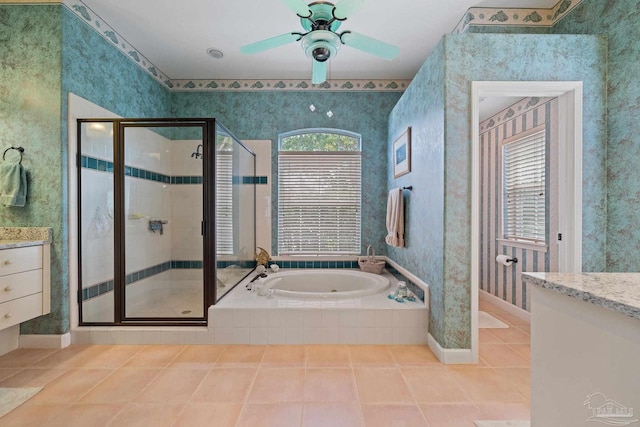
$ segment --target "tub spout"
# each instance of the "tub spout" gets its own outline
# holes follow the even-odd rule
[[[276,278],[271,280],[267,282],[262,284],[263,285],[258,288],[258,295],[261,296],[265,296],[269,294],[269,290],[276,284],[283,279],[279,278]]]
[[[266,278],[267,276],[267,274],[263,273],[261,273],[257,275],[249,282],[251,283],[259,279],[260,278]]]
[[[267,274],[263,273],[259,273],[261,274],[258,274],[251,279],[249,283],[246,284],[246,289],[247,289],[251,290],[254,284],[254,282],[258,280],[259,279],[268,277],[267,276]]]

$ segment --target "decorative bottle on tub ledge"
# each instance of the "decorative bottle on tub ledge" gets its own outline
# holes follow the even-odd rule
[[[261,251],[260,252],[256,254],[256,260],[258,265],[260,265],[267,266],[269,261],[270,260],[271,260],[270,254],[263,248],[259,247],[257,248]]]

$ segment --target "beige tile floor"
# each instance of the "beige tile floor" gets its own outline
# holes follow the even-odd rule
[[[60,350],[21,349],[0,357],[0,387],[44,386],[43,390],[24,404],[0,419],[0,426],[83,426],[189,426],[275,426],[279,427],[300,426],[471,427],[476,419],[528,419],[530,392],[529,329],[527,324],[491,305],[481,303],[481,309],[491,312],[509,325],[508,329],[480,329],[480,364],[474,365],[442,366],[426,346],[371,346],[337,345],[266,346],[114,345],[73,346]]]

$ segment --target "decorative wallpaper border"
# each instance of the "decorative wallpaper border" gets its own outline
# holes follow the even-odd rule
[[[155,66],[152,62],[136,49],[121,35],[110,26],[92,10],[81,1],[73,0],[62,0],[63,5],[79,17],[106,40],[110,42],[135,63],[155,79],[170,89],[171,80]]]
[[[171,89],[175,91],[285,91],[391,91],[393,92],[404,91],[409,85],[412,80],[330,80],[318,85],[313,85],[310,80],[232,80],[224,79],[210,80],[171,80],[172,85]]]
[[[160,83],[172,91],[294,91],[390,91],[395,92],[404,91],[412,80],[331,80],[319,85],[313,85],[310,80],[241,80],[210,79],[202,80],[173,80],[159,70],[152,62],[136,49],[120,34],[106,23],[103,19],[80,0],[62,0],[63,4],[71,11],[83,20],[99,34]]]
[[[207,79],[172,79],[158,69],[155,65],[93,11],[80,0],[39,0],[44,3],[62,4],[84,21],[99,34],[165,87],[172,91],[244,91],[248,92],[265,91],[349,91],[404,92],[412,80],[330,80],[319,85],[313,85],[310,80],[273,80],[253,79],[249,80]],[[584,0],[560,0],[553,8],[469,8],[452,33],[465,33],[470,26],[504,26],[551,27]]]
[[[515,103],[489,118],[480,123],[480,132],[483,133],[503,124],[503,123],[507,122],[517,115],[521,115],[541,106],[555,98],[544,98],[533,97],[529,98],[526,98]]]
[[[551,27],[582,2],[584,0],[559,0],[557,4],[552,8],[486,8],[482,7],[470,8],[465,14],[452,33],[463,33],[467,31],[470,26],[510,26],[533,27]]]

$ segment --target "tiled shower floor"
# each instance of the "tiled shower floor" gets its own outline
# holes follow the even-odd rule
[[[262,427],[329,426],[381,426],[472,427],[475,419],[529,419],[529,329],[527,324],[481,301],[480,307],[509,324],[509,329],[480,329],[480,363],[476,365],[441,365],[426,346],[288,345],[109,345],[73,346],[60,350],[21,349],[0,357],[0,387],[45,386],[40,393],[0,420],[1,426],[83,426],[189,426],[258,426]]]

